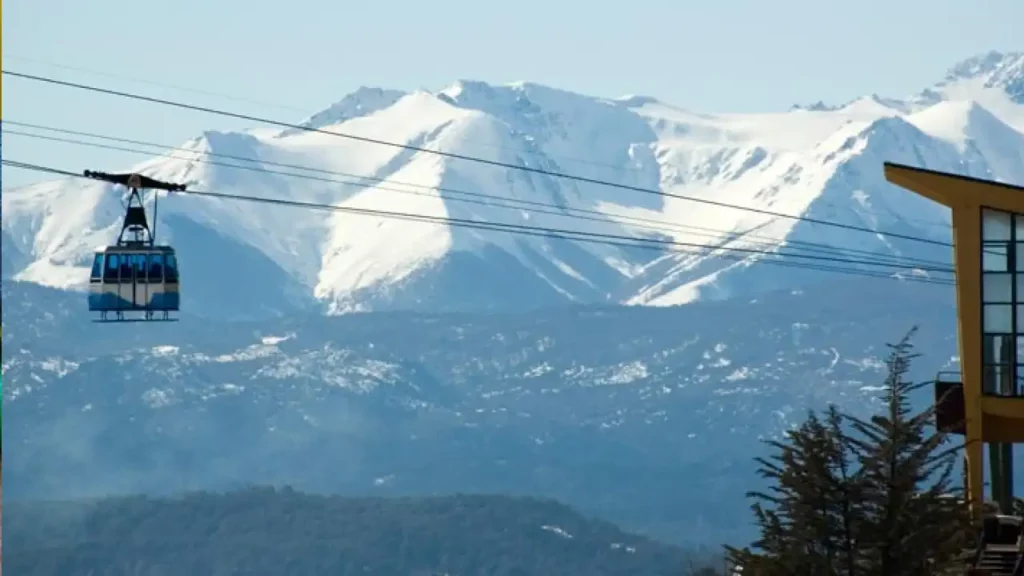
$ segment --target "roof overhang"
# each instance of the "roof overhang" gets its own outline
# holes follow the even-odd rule
[[[886,180],[945,206],[952,208],[963,206],[983,206],[1011,212],[1024,213],[1024,186],[1018,186],[987,180],[886,162],[883,167]]]

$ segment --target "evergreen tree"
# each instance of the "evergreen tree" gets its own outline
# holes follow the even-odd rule
[[[916,414],[910,408],[910,394],[921,386],[907,382],[906,375],[912,359],[911,332],[891,349],[883,395],[884,411],[867,420],[844,414],[832,406],[821,416],[810,412],[808,419],[780,441],[769,442],[776,454],[758,460],[760,476],[770,484],[768,491],[748,493],[760,537],[751,548],[726,549],[732,563],[743,568],[743,576],[762,575],[924,576],[937,573],[957,563],[968,533],[967,507],[956,499],[964,493],[951,482],[959,447],[946,447],[946,435],[930,429],[934,414],[932,407]]]
[[[760,476],[770,483],[769,491],[747,493],[756,502],[751,506],[762,535],[753,546],[761,552],[755,554],[749,549],[728,549],[732,562],[744,567],[744,574],[855,574],[857,531],[858,479],[850,468],[850,455],[841,430],[842,415],[831,407],[823,419],[812,412],[799,427],[787,433],[785,440],[768,442],[777,452],[772,458],[758,458]]]
[[[866,565],[878,576],[929,576],[959,563],[969,529],[968,507],[959,500],[964,494],[962,486],[955,486],[952,480],[961,445],[949,446],[946,435],[934,429],[934,406],[915,414],[910,405],[910,395],[925,384],[911,383],[906,378],[912,358],[911,332],[893,347],[888,362],[888,375],[883,390],[885,410],[867,420],[847,416],[856,434],[850,436],[851,445],[858,458],[864,480],[863,503],[866,526],[863,543],[869,554]]]

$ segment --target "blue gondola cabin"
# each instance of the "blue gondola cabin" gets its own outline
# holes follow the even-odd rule
[[[90,276],[90,289],[88,299],[89,311],[100,312],[104,320],[109,312],[121,319],[126,312],[143,312],[147,320],[158,314],[167,319],[170,312],[179,311],[180,301],[178,266],[174,249],[167,246],[110,246],[98,250],[95,254]]]

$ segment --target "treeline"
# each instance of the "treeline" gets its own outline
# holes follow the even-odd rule
[[[181,574],[274,576],[333,575],[428,576],[445,574],[483,576],[669,576],[691,571],[693,557],[684,550],[626,533],[606,522],[589,519],[556,502],[499,496],[463,496],[383,499],[309,495],[287,489],[254,488],[228,493],[195,493],[176,498],[127,497],[68,503],[10,503],[5,511],[4,571],[21,576],[92,575],[172,576]]]

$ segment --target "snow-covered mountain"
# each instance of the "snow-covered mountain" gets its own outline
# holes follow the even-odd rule
[[[907,98],[868,96],[840,106],[816,105],[773,114],[706,114],[685,110],[649,97],[593,98],[527,82],[500,86],[463,80],[435,93],[362,88],[302,123],[307,126],[704,199],[948,241],[948,214],[941,208],[884,182],[880,163],[888,161],[1024,183],[1024,53],[990,53],[955,65],[943,81]],[[342,213],[333,213],[208,198],[173,196],[161,202],[159,235],[178,248],[185,280],[184,307],[201,316],[242,318],[309,310],[512,310],[571,302],[667,305],[742,295],[822,281],[827,274],[766,264],[764,255],[693,248],[668,253]],[[821,246],[948,261],[948,249],[783,218],[514,170],[300,130],[264,131],[208,132],[165,156],[122,167],[216,191],[447,217],[673,240],[711,246],[811,254],[837,253]],[[4,276],[69,290],[82,286],[91,249],[109,242],[120,222],[121,197],[104,184],[69,179],[3,191]],[[259,168],[291,175],[213,165],[209,161]],[[248,158],[249,163],[208,154]]]

